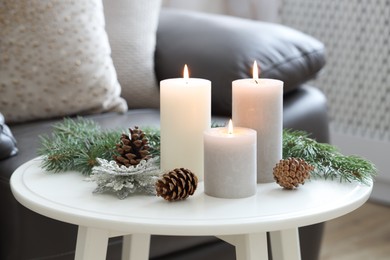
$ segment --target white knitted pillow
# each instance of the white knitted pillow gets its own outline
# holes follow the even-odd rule
[[[127,101],[129,108],[159,107],[159,92],[154,70],[154,54],[156,42],[156,34],[158,23],[159,12],[161,7],[161,0],[149,0],[145,1],[137,0],[103,0],[106,19],[106,28],[112,50],[112,55],[114,63],[122,89],[122,95]]]
[[[125,112],[127,108],[125,101],[120,96],[120,88],[110,54],[110,48],[105,28],[103,8],[101,0],[59,0],[55,1],[43,0],[4,0],[1,5],[0,18],[0,109],[8,122],[18,122],[53,117],[109,111]]]

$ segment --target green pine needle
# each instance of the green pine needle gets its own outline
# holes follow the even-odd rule
[[[340,153],[337,148],[329,144],[323,143],[319,143],[313,139],[309,138],[307,133],[302,131],[284,130],[283,133],[283,158],[294,157],[301,158],[315,166],[315,170],[311,173],[314,178],[335,179],[349,182],[354,181],[358,181],[362,183],[369,184],[373,177],[377,174],[377,170],[374,164],[358,156],[346,156]]]
[[[159,129],[148,127],[147,127],[143,129],[143,130],[148,139],[150,147],[150,152],[153,157],[160,157],[160,133]]]
[[[53,131],[51,136],[47,135],[41,137],[41,147],[38,151],[39,155],[43,156],[43,162],[42,167],[48,171],[59,172],[72,170],[81,172],[88,175],[91,173],[92,167],[97,165],[96,157],[110,160],[115,152],[115,146],[119,139],[121,131],[116,130],[112,131],[103,132],[99,126],[93,121],[81,118],[76,120],[70,119],[65,119],[61,122],[53,125]]]
[[[76,118],[78,120],[66,119],[59,123],[53,125],[53,132],[51,136],[41,136],[41,147],[38,152],[44,158],[42,167],[47,170],[57,172],[72,170],[80,172],[87,175],[91,174],[92,167],[97,165],[97,158],[101,158],[110,161],[115,152],[115,147],[118,142],[123,131],[116,130],[104,131],[93,121],[81,118]],[[320,143],[309,137],[308,133],[301,131],[283,130],[283,158],[294,157],[303,159],[314,166],[315,170],[311,173],[314,178],[333,179],[337,179],[348,182],[357,181],[362,183],[369,184],[373,177],[377,174],[377,170],[374,164],[358,156],[346,156],[342,154],[333,146],[329,144]],[[156,128],[147,127],[143,129],[149,141],[151,155],[154,157],[160,157],[160,131]]]

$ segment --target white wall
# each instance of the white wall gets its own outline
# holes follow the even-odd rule
[[[163,6],[172,7],[190,10],[200,11],[214,13],[223,13],[225,9],[225,5],[226,1],[222,0],[163,0]]]
[[[256,20],[266,21],[273,22],[279,22],[279,17],[278,12],[280,4],[280,0],[275,0],[271,1],[267,0],[249,0],[243,1],[233,0],[229,0],[227,5],[227,14],[248,18]]]
[[[163,2],[164,6],[193,10],[205,12],[224,14],[266,21],[274,22],[278,22],[278,11],[281,0],[275,0],[271,1],[267,0],[164,0]]]
[[[375,179],[373,192],[371,196],[371,199],[390,205],[390,171],[389,167],[390,153],[390,142],[374,140],[362,137],[347,135],[336,131],[332,131],[331,136],[331,142],[338,147],[343,154],[350,155],[357,154],[362,157],[368,159],[375,164],[379,172],[378,176]]]

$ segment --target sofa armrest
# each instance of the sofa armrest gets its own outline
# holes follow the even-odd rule
[[[213,114],[229,116],[231,112],[231,82],[236,79],[252,77],[252,65],[254,60],[258,61],[261,70],[260,77],[284,80],[284,89],[285,93],[293,90],[303,83],[315,76],[325,64],[325,49],[323,44],[317,40],[299,31],[280,25],[234,17],[171,9],[163,9],[160,15],[155,58],[156,75],[158,80],[169,78],[181,77],[184,64],[188,64],[190,71],[191,77],[205,78],[212,81],[212,106]]]
[[[16,146],[16,141],[8,126],[5,124],[5,120],[3,115],[0,112],[0,160],[7,158],[14,155],[18,152],[18,150]]]

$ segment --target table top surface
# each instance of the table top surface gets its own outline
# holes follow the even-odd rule
[[[11,187],[14,195],[19,202],[28,208],[41,214],[58,220],[78,225],[101,228],[119,232],[176,235],[228,235],[280,230],[309,225],[329,220],[346,214],[358,208],[368,199],[372,189],[372,183],[368,185],[357,183],[342,183],[338,181],[324,180],[310,180],[295,190],[285,190],[275,183],[258,184],[256,195],[248,198],[240,199],[223,199],[207,196],[203,191],[203,185],[201,181],[194,195],[185,200],[176,202],[167,202],[159,197],[144,195],[134,195],[120,201],[114,194],[93,194],[96,183],[87,181],[85,176],[78,172],[51,173],[45,172],[40,166],[41,160],[37,158],[20,166],[13,174],[11,180]]]

